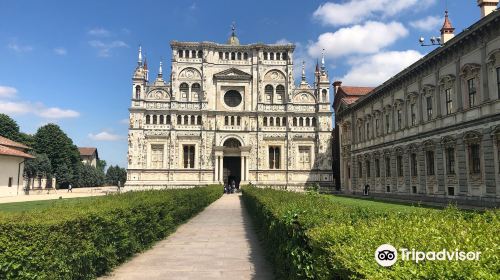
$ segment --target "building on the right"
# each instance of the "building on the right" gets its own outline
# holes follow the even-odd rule
[[[377,87],[366,92],[356,90],[360,95],[354,97],[343,91],[339,82],[334,83],[335,134],[334,160],[338,168],[338,184],[345,193],[413,199],[443,201],[452,199],[462,203],[499,206],[500,202],[500,13],[496,8],[497,1],[478,1],[483,16],[480,20],[454,37],[453,28],[447,14],[441,32],[441,45],[421,59]]]

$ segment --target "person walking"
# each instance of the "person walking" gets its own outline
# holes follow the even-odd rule
[[[72,194],[72,186],[70,183],[68,187],[68,192],[71,192]]]

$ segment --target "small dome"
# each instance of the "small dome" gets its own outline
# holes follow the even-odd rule
[[[232,34],[230,38],[227,40],[227,44],[232,45],[240,45],[240,43],[238,37],[237,38],[235,34]]]

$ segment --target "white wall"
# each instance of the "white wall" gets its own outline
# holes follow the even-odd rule
[[[0,155],[0,196],[10,196],[17,195],[18,187],[18,181],[19,163],[23,162],[25,158],[9,156]],[[23,176],[24,164],[21,164],[20,168],[21,167],[19,175],[20,176],[19,183],[19,194],[23,194]],[[12,186],[8,188],[9,177],[12,177]]]

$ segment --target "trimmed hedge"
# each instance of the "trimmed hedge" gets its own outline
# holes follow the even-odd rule
[[[331,196],[310,194],[304,194],[251,187],[243,187],[243,200],[254,221],[272,262],[278,279],[500,279],[500,210],[493,210],[482,213],[462,211],[452,207],[441,210],[417,208],[413,211],[391,211],[387,209],[373,209],[367,206],[357,206],[331,202]],[[479,261],[430,261],[424,262],[402,261],[400,257],[393,266],[386,268],[379,266],[374,259],[375,250],[381,245],[388,243],[397,248],[407,248],[425,252],[446,250],[477,251],[481,252]]]
[[[104,274],[136,253],[151,247],[154,242],[162,239],[174,231],[177,226],[202,210],[222,195],[221,186],[209,186],[190,189],[168,190],[156,190],[136,192],[128,192],[121,194],[95,198],[69,204],[58,204],[44,209],[13,214],[0,212],[0,279],[92,279]]]

